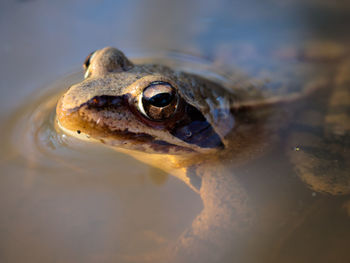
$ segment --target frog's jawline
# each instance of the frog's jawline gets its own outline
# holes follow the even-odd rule
[[[58,125],[67,133],[75,137],[77,137],[83,140],[92,141],[98,141],[104,144],[114,147],[120,147],[124,148],[128,145],[133,145],[129,149],[145,152],[149,152],[149,150],[154,153],[181,154],[192,154],[197,152],[191,148],[172,144],[156,138],[151,135],[144,133],[135,133],[128,130],[109,130],[107,126],[102,130],[97,131],[96,127],[97,123],[93,121],[80,118],[79,110],[84,107],[100,111],[107,107],[115,107],[127,98],[125,96],[97,96],[77,107],[66,111],[66,115],[70,115],[70,127],[69,129],[60,123],[59,119],[57,119]]]
[[[65,128],[57,118],[57,123],[61,130],[62,130],[67,134],[85,141],[98,142],[114,147],[119,147],[119,145],[123,148],[122,146],[131,142],[133,146],[131,150],[146,152],[148,148],[152,149],[154,153],[171,154],[193,154],[197,152],[192,149],[172,144],[165,141],[154,139],[154,137],[147,134],[141,133],[138,134],[129,132],[126,134],[121,131],[109,131],[109,133],[104,135],[99,138],[92,137],[90,133],[77,129],[72,130]],[[90,127],[91,123],[87,122],[85,123]],[[111,136],[112,141],[106,139]]]
[[[219,136],[201,113],[194,106],[187,104],[184,106],[187,118],[179,120],[174,128],[169,128],[165,127],[172,135],[187,143],[199,146],[199,147],[208,149],[219,148],[223,148],[224,146]],[[165,149],[171,147],[176,152],[180,151],[187,152],[194,152],[194,150],[190,148],[176,145],[156,138],[150,135],[143,133],[134,133],[127,130],[124,131],[120,130],[110,131],[110,134],[129,141],[132,140],[143,143],[148,143],[151,148],[158,152],[166,153],[170,150]],[[89,110],[93,109],[99,111],[103,110],[109,107],[116,108],[120,105],[123,105],[129,108],[129,110],[135,114],[135,110],[131,109],[127,99],[129,99],[128,94],[120,96],[96,96],[72,111],[76,111],[86,106]],[[187,135],[188,131],[190,135]],[[196,135],[191,135],[193,133]]]

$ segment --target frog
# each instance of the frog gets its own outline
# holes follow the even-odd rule
[[[85,71],[84,80],[72,86],[62,95],[57,104],[56,119],[59,127],[64,133],[80,139],[100,143],[167,172],[180,179],[201,197],[203,204],[203,209],[189,228],[184,231],[172,247],[167,260],[176,262],[183,258],[204,262],[220,262],[220,255],[229,253],[230,245],[238,240],[244,244],[249,243],[245,238],[254,221],[254,210],[250,205],[249,195],[238,178],[221,163],[234,160],[234,166],[240,166],[262,155],[276,138],[280,128],[288,125],[285,120],[297,114],[302,117],[305,111],[291,110],[295,104],[300,108],[300,101],[328,85],[321,81],[312,82],[298,93],[268,97],[257,89],[253,92],[249,89],[233,87],[228,87],[209,78],[158,64],[135,64],[125,56],[124,52],[112,47],[107,47],[89,54],[83,65]],[[338,174],[330,176],[317,176],[318,166],[324,162],[325,156],[306,150],[311,139],[300,139],[300,133],[312,134],[306,129],[301,129],[299,124],[297,132],[287,136],[287,154],[296,168],[298,176],[313,190],[334,195],[345,195],[350,193],[350,176],[346,173],[349,162],[347,155],[341,156],[342,162]],[[348,135],[349,129],[345,127],[336,139],[318,134],[322,142],[333,141],[322,146],[330,145],[333,150],[336,144]],[[334,92],[345,93],[344,85]],[[334,117],[331,121],[343,127]]]

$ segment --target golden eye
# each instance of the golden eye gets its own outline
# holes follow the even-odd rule
[[[153,82],[144,89],[139,102],[139,110],[147,117],[153,120],[160,121],[168,118],[176,111],[178,98],[175,90],[168,82],[156,81],[158,82]]]

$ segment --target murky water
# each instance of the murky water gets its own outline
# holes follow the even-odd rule
[[[117,46],[137,61],[158,61],[215,79],[230,86],[261,86],[260,80],[271,79],[262,87],[266,94],[284,95],[292,89],[298,92],[313,81],[323,84],[323,89],[292,108],[293,117],[287,129],[281,128],[275,137],[270,138],[265,149],[240,165],[233,158],[224,164],[235,176],[247,194],[254,219],[243,237],[233,237],[223,255],[216,255],[223,262],[350,262],[350,196],[325,193],[325,183],[317,184],[317,189],[310,187],[316,178],[299,176],[308,174],[309,167],[317,167],[321,179],[333,174],[328,183],[335,183],[338,173],[349,179],[349,110],[350,62],[347,35],[350,8],[345,3],[331,4],[325,1],[310,1],[306,4],[268,1],[266,5],[253,1],[243,3],[194,1],[174,2],[151,1],[147,4],[138,1],[122,2],[90,2],[49,4],[39,1],[1,2],[0,31],[4,38],[0,53],[3,62],[0,81],[1,85],[0,194],[0,262],[160,262],[202,211],[203,205],[201,197],[180,180],[164,172],[104,146],[80,141],[64,134],[56,127],[55,110],[57,99],[71,84],[81,81],[83,73],[75,70],[89,52],[107,45]],[[349,181],[344,181],[338,190],[346,193]],[[276,90],[283,84],[287,88],[280,94]],[[204,255],[198,257],[203,263],[208,258]],[[160,16],[165,23],[156,22]],[[315,163],[315,155],[321,163]]]

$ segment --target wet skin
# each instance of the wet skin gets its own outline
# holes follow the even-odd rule
[[[199,260],[210,259],[206,254],[213,249],[219,254],[226,252],[229,241],[248,226],[251,219],[251,213],[244,188],[240,186],[235,177],[227,174],[224,167],[218,164],[218,159],[227,158],[227,152],[232,152],[231,148],[236,148],[237,159],[247,160],[261,149],[264,134],[262,126],[266,113],[260,113],[260,119],[255,115],[251,115],[250,111],[240,105],[247,95],[243,92],[231,92],[211,81],[198,76],[174,70],[161,65],[134,65],[119,50],[112,48],[106,48],[97,51],[88,57],[84,65],[86,72],[84,81],[73,86],[62,96],[57,105],[57,118],[59,125],[65,132],[81,139],[98,141],[130,155],[142,161],[171,173],[184,181],[187,185],[200,194],[203,201],[204,208],[194,221],[191,228],[186,230],[169,252],[170,258],[175,259],[190,254]]]
[[[60,99],[57,105],[57,118],[59,125],[63,131],[81,139],[101,142],[142,161],[171,173],[182,180],[202,197],[204,208],[193,222],[192,227],[186,230],[174,246],[173,258],[189,255],[195,259],[211,262],[216,260],[214,255],[207,251],[226,252],[232,240],[249,229],[254,214],[250,206],[246,191],[234,176],[219,163],[226,159],[235,160],[236,164],[241,164],[259,155],[276,133],[276,124],[281,127],[286,115],[282,109],[280,114],[274,114],[276,105],[289,103],[305,96],[305,94],[288,98],[259,101],[243,90],[229,90],[212,81],[196,75],[174,70],[165,66],[151,64],[135,65],[119,50],[108,47],[91,54],[84,63],[85,73],[85,80],[71,87]],[[321,190],[330,192],[334,191],[334,185],[326,184]],[[316,188],[321,184],[312,178],[311,187]],[[344,181],[349,184],[349,177],[343,176]],[[310,167],[300,173],[310,173]],[[347,191],[340,187],[343,194]]]

